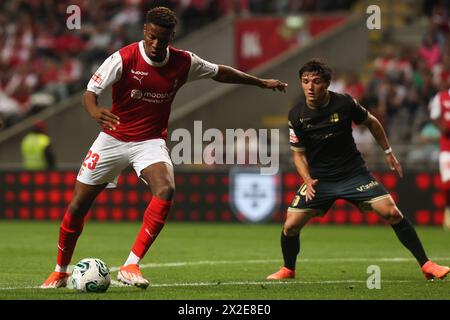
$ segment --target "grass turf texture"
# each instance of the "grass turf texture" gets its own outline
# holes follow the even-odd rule
[[[189,300],[214,299],[369,299],[450,299],[450,279],[426,282],[417,264],[409,253],[399,242],[390,226],[307,226],[303,231],[301,241],[301,252],[297,265],[297,276],[296,280],[276,281],[266,281],[265,277],[283,265],[279,241],[281,225],[276,224],[256,225],[234,224],[180,223],[169,222],[141,264],[144,276],[150,280],[151,285],[146,291],[132,287],[119,287],[114,282],[105,294],[78,293],[69,289],[55,289],[43,290],[37,288],[55,267],[58,223],[38,222],[0,221],[0,299],[149,299],[168,300],[185,299]],[[112,270],[112,279],[116,279],[118,267],[125,261],[139,228],[137,223],[88,222],[79,240],[72,263],[87,257],[97,257],[106,262]],[[446,265],[450,264],[450,233],[437,228],[416,228],[428,254],[437,262]],[[368,277],[367,268],[372,264],[381,268],[381,290],[368,290],[366,283]]]

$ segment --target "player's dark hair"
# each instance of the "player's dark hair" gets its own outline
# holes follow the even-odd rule
[[[173,11],[166,7],[155,7],[147,12],[146,17],[146,23],[151,23],[155,25],[161,26],[161,27],[173,29],[177,24],[177,19],[175,14]]]
[[[332,75],[332,71],[330,67],[325,63],[321,61],[318,59],[312,59],[303,65],[299,71],[299,75],[300,79],[302,77],[304,73],[312,73],[320,75],[326,82],[330,82],[331,80]]]

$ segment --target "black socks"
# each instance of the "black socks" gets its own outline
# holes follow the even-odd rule
[[[400,222],[392,226],[393,229],[401,243],[411,252],[418,262],[421,267],[428,261],[428,259],[421,242],[414,228],[407,218],[403,218]],[[291,236],[286,236],[282,229],[281,236],[281,245],[285,267],[292,270],[295,270],[297,256],[300,251],[300,242],[299,235]]]
[[[289,269],[294,270],[295,270],[297,256],[300,250],[300,242],[299,235],[293,236],[285,236],[283,230],[282,229],[281,236],[281,245],[284,261],[284,266]]]
[[[392,227],[401,243],[412,253],[417,260],[421,267],[428,261],[426,254],[419,238],[414,228],[409,221],[404,217],[398,224],[392,225]]]

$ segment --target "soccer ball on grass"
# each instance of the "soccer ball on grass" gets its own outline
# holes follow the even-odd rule
[[[109,269],[105,263],[101,260],[96,258],[85,258],[77,263],[72,272],[71,277],[71,283],[74,289],[78,291],[85,292],[92,292],[101,293],[106,292],[110,284],[111,280]]]

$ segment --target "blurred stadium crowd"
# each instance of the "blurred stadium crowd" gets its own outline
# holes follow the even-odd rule
[[[424,1],[422,11],[426,27],[421,30],[421,42],[417,45],[407,45],[389,41],[392,35],[387,34],[383,37],[387,40],[383,53],[373,59],[369,64],[370,68],[365,81],[361,81],[358,74],[351,74],[335,79],[332,90],[350,93],[372,112],[383,124],[387,131],[390,141],[397,146],[405,146],[402,158],[407,160],[409,164],[428,162],[436,164],[439,153],[439,131],[430,120],[428,107],[431,100],[438,91],[450,88],[450,21],[449,17],[450,1]],[[373,152],[372,144],[375,143],[370,133],[361,127],[354,131],[355,140],[360,143],[360,149],[367,153]],[[413,144],[416,148],[409,148]]]
[[[177,37],[181,37],[227,14],[249,15],[323,12],[351,10],[357,0],[330,1],[326,0],[171,0],[162,1],[126,0],[74,0],[68,1],[46,0],[7,0],[0,3],[0,118],[9,126],[83,89],[91,74],[106,57],[126,44],[141,39],[141,29],[136,27],[142,24],[147,10],[156,5],[165,5],[175,10],[180,18],[180,24],[177,30]],[[408,46],[392,43],[385,46],[385,50],[369,62],[370,68],[363,74],[344,74],[336,73],[330,89],[339,92],[348,92],[356,98],[383,122],[393,143],[416,143],[436,141],[439,134],[429,123],[427,106],[430,100],[438,91],[450,85],[450,54],[449,11],[450,5],[448,1],[424,1],[422,11],[428,21],[428,29],[423,30],[423,39],[420,45]],[[71,3],[81,7],[82,27],[79,31],[66,28],[67,8]],[[356,142],[362,142],[370,153],[371,136],[366,131],[355,130]],[[411,156],[412,160],[428,155],[420,150]]]

